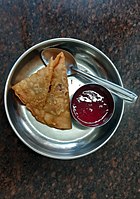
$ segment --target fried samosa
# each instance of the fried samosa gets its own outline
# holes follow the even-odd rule
[[[22,103],[26,105],[27,109],[29,109],[34,117],[39,121],[51,127],[53,127],[59,129],[70,129],[72,128],[70,112],[70,103],[68,87],[68,83],[66,71],[65,60],[65,59],[63,52],[59,53],[55,59],[51,58],[49,64],[35,73],[21,81],[12,87],[15,93],[22,102]]]

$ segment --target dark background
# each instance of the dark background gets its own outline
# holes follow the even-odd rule
[[[103,199],[107,198],[112,199],[138,199],[140,194],[140,123],[140,99],[134,104],[126,104],[123,118],[119,127],[115,134],[108,143],[96,152],[83,158],[67,161],[56,160],[44,157],[32,151],[19,140],[9,125],[4,109],[3,94],[5,83],[9,72],[17,58],[28,48],[42,41],[58,37],[70,37],[80,39],[89,43],[95,46],[105,53],[113,62],[116,66],[122,78],[125,87],[140,95],[140,19],[139,10],[140,12],[139,0],[45,0],[0,0],[0,198],[3,199],[59,199]]]

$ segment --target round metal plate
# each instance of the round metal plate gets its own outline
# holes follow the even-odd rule
[[[78,67],[89,72],[90,73],[102,77],[122,86],[121,78],[114,64],[110,61],[108,57],[99,50],[93,46],[85,42],[79,40],[68,38],[56,38],[38,44],[32,47],[19,57],[9,74],[6,84],[5,89],[4,101],[5,103],[5,108],[8,119],[13,129],[19,138],[29,147],[40,154],[50,157],[60,159],[72,159],[84,156],[91,153],[95,151],[101,147],[112,137],[116,130],[121,120],[123,114],[124,104],[123,100],[119,99],[118,97],[114,96],[115,104],[115,109],[114,114],[110,121],[105,125],[101,127],[97,128],[88,128],[78,125],[73,119],[72,124],[72,130],[58,130],[47,126],[38,122],[26,108],[15,96],[11,88],[11,86],[35,72],[44,66],[41,60],[39,55],[39,51],[46,47],[57,47],[68,51],[73,54],[77,62]],[[90,82],[78,75],[74,76],[68,77],[70,98],[74,93],[80,86]]]

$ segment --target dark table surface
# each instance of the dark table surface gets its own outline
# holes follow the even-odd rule
[[[70,37],[79,39],[87,42],[95,46],[104,52],[113,62],[117,68],[122,78],[125,87],[140,95],[140,61],[139,57],[140,51],[140,43],[139,0],[47,0],[0,0],[0,198],[27,199],[31,199],[35,198],[40,199],[67,199],[76,198],[85,199],[102,199],[106,198],[113,199],[127,199],[139,198],[140,190],[140,152],[139,148],[140,144],[140,97],[135,104],[125,104],[125,108],[123,118],[116,132],[109,142],[96,152],[85,157],[74,160],[65,161],[53,159],[41,156],[30,149],[21,142],[11,128],[5,114],[3,96],[5,83],[9,72],[17,58],[28,48],[42,41],[58,37]]]

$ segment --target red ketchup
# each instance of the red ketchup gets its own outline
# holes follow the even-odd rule
[[[81,87],[77,90],[73,96],[71,103],[71,111],[74,118],[81,124],[85,126],[91,127],[95,127],[100,126],[104,124],[110,119],[113,114],[114,110],[114,103],[113,98],[109,91],[107,89],[100,85],[96,84],[88,84]]]

